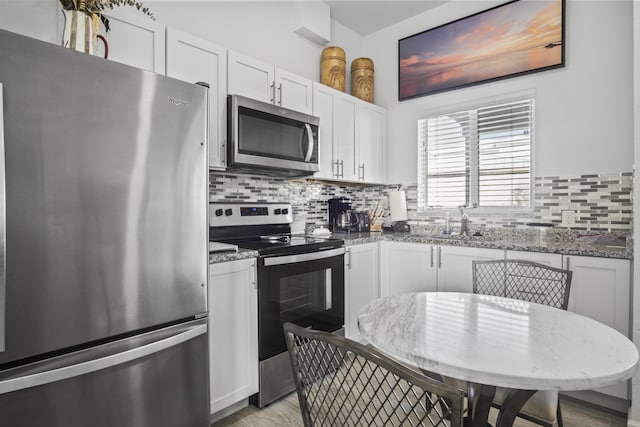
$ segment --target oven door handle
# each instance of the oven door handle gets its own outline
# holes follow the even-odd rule
[[[346,252],[344,246],[339,248],[316,252],[292,255],[282,256],[264,257],[264,266],[271,266],[296,263],[299,262],[311,261],[329,258],[342,255]]]

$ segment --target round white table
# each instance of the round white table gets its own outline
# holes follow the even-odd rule
[[[464,293],[427,292],[397,295],[374,300],[358,312],[358,325],[363,337],[378,349],[394,358],[425,370],[478,384],[480,402],[476,405],[470,425],[485,426],[496,386],[514,389],[503,405],[498,418],[497,427],[511,426],[520,409],[537,390],[586,390],[618,383],[631,377],[635,371],[638,360],[638,351],[630,340],[615,330],[601,323],[577,314],[534,303],[500,297]]]

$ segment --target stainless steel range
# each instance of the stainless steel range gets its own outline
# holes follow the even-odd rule
[[[240,248],[257,250],[259,255],[257,265],[259,356],[259,393],[252,397],[251,402],[257,406],[262,407],[295,390],[282,324],[287,322],[344,335],[344,241],[340,239],[299,236],[291,236],[292,206],[285,203],[211,203],[210,208],[210,240],[234,244]]]

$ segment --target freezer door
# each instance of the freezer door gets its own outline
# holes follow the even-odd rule
[[[14,427],[87,427],[209,427],[209,415],[206,319],[173,327],[62,357],[44,361],[27,367],[0,373],[0,415],[3,425]]]
[[[207,89],[0,30],[0,81],[3,85],[4,131],[6,170],[6,344],[4,353],[0,352],[0,368],[9,362],[197,315],[206,312],[208,169],[207,165],[206,116]]]

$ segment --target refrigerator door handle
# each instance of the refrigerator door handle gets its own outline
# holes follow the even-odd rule
[[[190,340],[207,332],[207,324],[197,324],[181,332],[139,347],[93,359],[67,366],[51,369],[44,363],[37,372],[31,372],[25,375],[0,381],[0,395],[6,393],[39,386],[94,372],[129,362],[164,350]]]
[[[5,156],[4,151],[5,147],[4,138],[4,123],[3,100],[3,86],[0,82],[0,352],[5,352],[6,318],[6,185],[5,162]]]

